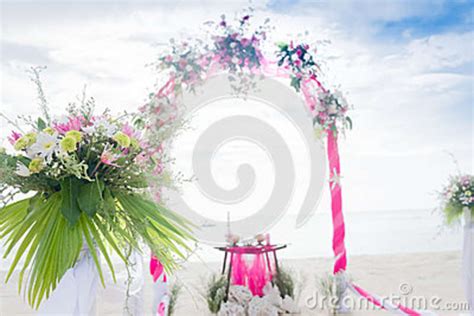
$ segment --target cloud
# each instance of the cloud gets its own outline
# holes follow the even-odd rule
[[[325,81],[335,85],[340,84],[354,106],[353,117],[356,126],[341,143],[343,161],[345,205],[348,209],[429,208],[436,202],[430,194],[453,169],[446,151],[454,152],[464,170],[472,170],[472,67],[473,60],[472,32],[446,32],[414,37],[408,24],[405,36],[379,37],[386,23],[417,17],[427,19],[440,13],[447,3],[443,1],[388,1],[374,6],[374,1],[302,3],[291,4],[272,1],[258,5],[257,20],[269,16],[277,27],[273,37],[287,39],[307,29],[316,40],[330,40],[331,44],[321,46],[317,53],[325,63]],[[2,110],[11,116],[34,112],[35,91],[23,70],[34,64],[47,64],[49,69],[44,74],[45,89],[54,108],[60,108],[80,93],[84,84],[102,107],[109,106],[116,112],[135,108],[142,104],[158,77],[156,73],[143,65],[153,61],[158,51],[165,48],[169,37],[184,36],[198,32],[201,22],[218,18],[223,11],[229,16],[242,7],[241,3],[194,2],[136,3],[80,3],[70,6],[55,3],[31,5],[10,3],[3,8],[2,57]],[[327,197],[322,208],[328,208]]]

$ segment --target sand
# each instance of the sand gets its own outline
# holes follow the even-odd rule
[[[355,256],[350,258],[348,271],[356,284],[368,291],[379,296],[391,296],[396,299],[398,297],[403,300],[421,302],[426,298],[427,302],[438,315],[459,315],[463,312],[450,310],[465,302],[461,276],[461,257],[459,252],[443,252],[439,253],[406,254],[371,256]],[[210,315],[207,311],[206,305],[199,293],[202,289],[207,275],[220,272],[220,263],[187,263],[174,279],[178,279],[185,284],[178,301],[177,309],[175,315]],[[315,296],[317,285],[316,276],[323,276],[326,272],[331,271],[331,259],[314,258],[313,259],[281,260],[284,266],[291,269],[300,276],[304,286],[299,299],[299,304],[302,310],[300,315],[328,315],[327,310],[309,308],[315,300],[310,298]],[[16,291],[16,278],[6,284],[2,284],[0,292],[1,303],[0,310],[0,315],[34,315],[26,303],[21,300]],[[117,289],[110,287],[99,291],[97,306],[97,315],[122,315],[123,297]],[[151,315],[152,287],[151,278],[147,278],[145,285],[144,311],[146,315]],[[359,310],[354,310],[351,315],[390,315],[384,311],[363,308]],[[410,291],[408,299],[403,294]],[[1,276],[4,280],[4,271]]]

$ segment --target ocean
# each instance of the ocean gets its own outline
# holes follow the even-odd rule
[[[443,227],[441,217],[430,210],[407,210],[385,211],[345,212],[346,232],[346,247],[348,256],[359,255],[372,255],[406,253],[434,252],[451,251],[462,251],[462,227],[450,228]],[[289,245],[279,253],[279,258],[290,259],[316,257],[332,257],[332,228],[331,215],[327,212],[317,212],[302,228],[295,229],[296,215],[288,214],[282,218],[278,222],[269,232],[272,243]],[[188,260],[197,261],[215,262],[222,260],[222,253],[211,246],[200,244],[195,254]],[[11,256],[6,259],[0,260],[0,270],[7,270],[11,260]],[[3,254],[3,244],[0,248],[0,254]],[[117,256],[113,261],[120,261]]]
[[[348,256],[355,255],[370,255],[429,252],[454,251],[462,251],[462,227],[445,227],[439,214],[435,213],[431,210],[385,210],[383,211],[362,211],[345,213],[346,235],[345,239]],[[287,248],[281,251],[281,257],[288,258],[332,257],[332,221],[330,212],[317,212],[302,228],[295,229],[296,215],[290,214],[284,217],[269,231],[272,243],[287,244]],[[222,261],[222,254],[209,246],[201,246],[197,254],[207,261]]]

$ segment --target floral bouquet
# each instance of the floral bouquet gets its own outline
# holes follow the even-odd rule
[[[43,117],[25,120],[32,128],[24,133],[20,126],[11,121],[17,128],[9,138],[15,152],[11,154],[4,149],[0,153],[0,187],[2,207],[0,211],[0,236],[5,242],[5,257],[15,252],[7,277],[8,281],[21,259],[25,259],[19,277],[19,290],[21,290],[25,272],[29,273],[27,278],[28,290],[28,301],[35,309],[55,289],[62,277],[79,259],[82,251],[86,249],[91,253],[103,285],[104,280],[98,252],[101,253],[115,281],[114,268],[110,257],[112,250],[128,265],[127,254],[131,248],[139,249],[139,241],[147,244],[169,272],[175,267],[177,258],[184,256],[183,251],[188,250],[186,240],[191,239],[189,223],[162,205],[155,203],[147,193],[150,181],[155,185],[161,181],[169,181],[169,176],[164,175],[159,157],[159,150],[148,145],[138,130],[143,122],[135,117],[135,129],[127,120],[127,115],[115,119],[107,111],[97,116],[93,114],[93,101],[83,102],[80,106],[71,105],[68,109],[68,116],[58,120],[50,119],[46,104],[42,105]],[[17,194],[23,195],[21,200],[16,199]]]
[[[447,224],[451,224],[460,218],[465,210],[470,210],[471,214],[471,218],[474,218],[474,177],[471,175],[459,175],[450,177],[449,182],[444,188],[440,194],[441,208],[445,216]]]

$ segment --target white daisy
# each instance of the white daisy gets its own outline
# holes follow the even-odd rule
[[[58,138],[56,133],[52,135],[48,134],[49,133],[40,132],[37,136],[36,142],[28,149],[28,155],[31,157],[38,156],[42,157],[45,161],[49,163],[52,159],[52,155],[59,150],[59,145]]]
[[[99,119],[93,121],[91,126],[85,127],[81,129],[88,134],[102,133],[108,137],[112,137],[117,131],[118,130],[117,126],[109,122],[107,119],[103,118],[99,118]]]

